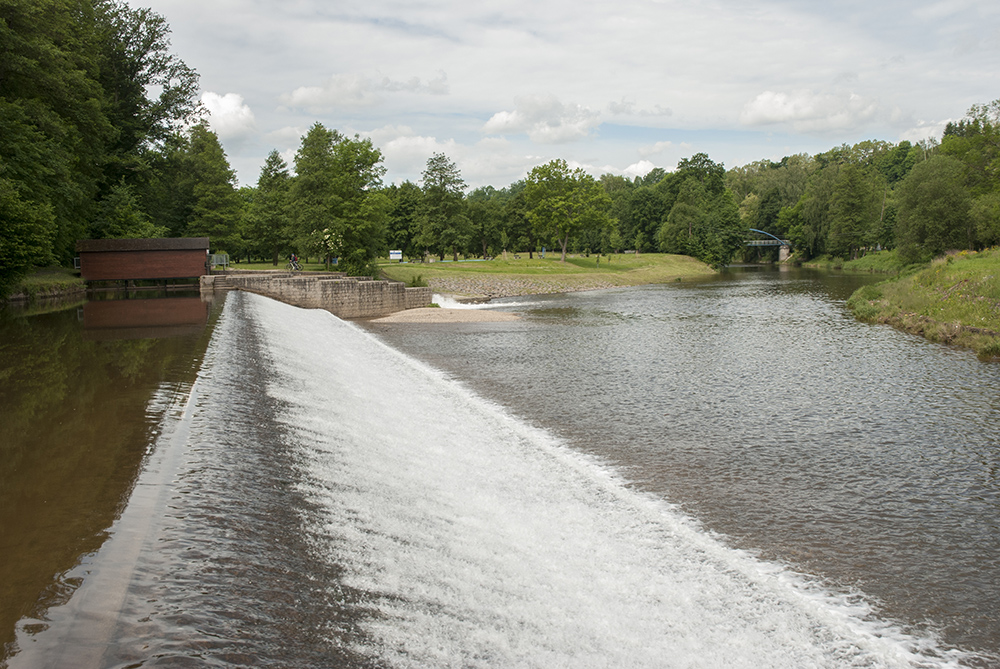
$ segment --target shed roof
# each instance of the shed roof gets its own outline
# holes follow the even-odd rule
[[[153,250],[209,250],[209,237],[199,237],[197,238],[161,238],[78,240],[76,246],[76,252],[148,251]]]

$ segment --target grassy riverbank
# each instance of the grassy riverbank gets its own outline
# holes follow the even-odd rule
[[[802,263],[803,266],[857,272],[896,274],[916,270],[926,265],[927,263],[907,264],[900,260],[896,249],[869,253],[858,259],[846,261],[839,257],[823,256]]]
[[[412,285],[427,285],[439,292],[468,296],[499,297],[530,294],[554,293],[669,282],[715,273],[710,267],[690,257],[666,254],[632,254],[608,256],[570,257],[563,264],[556,253],[544,258],[528,259],[526,255],[518,259],[508,253],[508,258],[474,262],[400,263],[382,266],[383,273],[390,278]]]
[[[13,286],[7,298],[10,301],[32,301],[49,298],[65,297],[84,293],[85,285],[77,270],[57,267],[38,269]]]
[[[853,294],[848,303],[858,320],[888,324],[926,337],[931,340],[971,348],[983,359],[1000,359],[1000,247],[977,253],[965,251],[936,260],[930,266],[875,285],[865,286]]]

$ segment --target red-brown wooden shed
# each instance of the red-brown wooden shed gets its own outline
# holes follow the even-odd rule
[[[78,241],[76,247],[80,260],[81,277],[86,281],[125,280],[164,280],[194,278],[208,273],[209,237],[195,238],[112,239]]]

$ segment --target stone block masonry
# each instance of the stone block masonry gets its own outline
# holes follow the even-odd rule
[[[320,308],[330,311],[340,318],[371,318],[385,316],[402,310],[427,306],[432,301],[432,290],[426,287],[410,288],[399,282],[366,280],[335,273],[315,274],[293,274],[285,272],[254,272],[250,273],[226,273],[225,282],[229,287],[263,295],[303,308]],[[202,276],[201,284],[204,289],[213,289],[221,276]]]

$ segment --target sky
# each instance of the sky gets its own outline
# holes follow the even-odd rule
[[[133,7],[149,7],[170,23],[172,51],[200,74],[201,98],[241,185],[255,185],[267,154],[276,149],[294,171],[294,156],[306,131],[316,122],[349,136],[369,137],[384,156],[385,183],[419,182],[429,156],[442,152],[457,164],[468,187],[506,187],[538,165],[560,158],[593,174],[643,175],[656,166],[672,171],[679,160],[701,152],[728,168],[799,153],[814,154],[870,138],[892,142],[939,137],[947,121],[963,118],[971,105],[1000,99],[1000,3],[995,0],[827,0],[573,0],[128,0]]]

